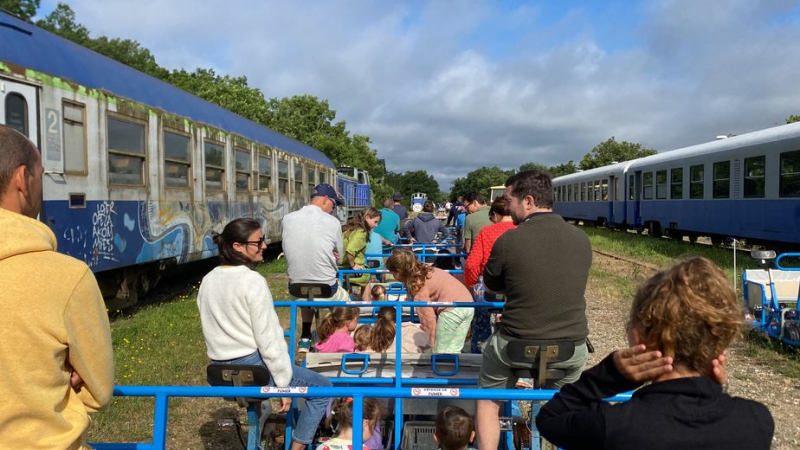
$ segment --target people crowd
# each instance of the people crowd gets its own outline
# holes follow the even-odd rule
[[[736,296],[719,268],[706,258],[690,258],[650,277],[635,293],[625,330],[630,347],[614,351],[594,367],[584,371],[589,351],[586,291],[593,251],[587,235],[553,212],[553,192],[549,175],[527,170],[507,179],[505,195],[488,204],[478,192],[442,206],[448,215],[444,224],[434,216],[435,203],[426,200],[421,213],[410,219],[399,191],[380,203],[381,208],[367,207],[343,226],[334,213],[344,202],[334,187],[321,183],[311,191],[309,204],[282,218],[282,240],[292,299],[303,300],[295,287],[311,283],[325,288],[326,297],[313,299],[342,302],[342,307],[302,309],[298,352],[347,353],[393,353],[399,347],[403,353],[481,353],[483,358],[477,383],[480,389],[512,389],[533,360],[524,350],[536,346],[559,348],[559,357],[548,361],[545,368],[562,373],[542,386],[559,390],[535,418],[543,437],[563,448],[646,448],[769,449],[775,423],[764,404],[727,395],[727,349],[740,333],[743,319]],[[0,319],[6,337],[0,355],[6,366],[2,388],[7,407],[0,414],[0,448],[82,448],[90,414],[109,405],[113,383],[113,359],[109,323],[97,283],[86,264],[55,252],[55,235],[36,218],[41,207],[42,165],[39,149],[21,134],[0,124],[0,223],[5,231],[0,237],[0,300],[6,312]],[[270,387],[332,387],[329,379],[292,361],[286,340],[267,280],[254,269],[263,261],[266,242],[261,224],[256,219],[240,218],[227,223],[214,238],[221,263],[203,278],[196,300],[208,358],[215,364],[264,366],[270,373]],[[461,408],[449,405],[436,413],[434,439],[442,449],[497,449],[500,441],[500,401],[477,400],[474,417]],[[352,449],[354,422],[353,398],[306,397],[290,437],[293,450],[312,445],[321,422],[335,431],[319,449]],[[466,256],[463,277],[446,272],[398,243],[446,242],[452,235]],[[360,323],[362,302],[388,301],[390,283],[399,283],[407,300],[433,304],[414,308],[418,323],[403,317],[397,329],[397,307],[376,308],[375,317]],[[363,399],[363,449],[383,448],[381,425],[388,411],[377,399]],[[630,401],[611,405],[603,399],[636,389]],[[485,301],[503,302],[502,314],[478,306]],[[367,266],[370,258],[386,269],[380,279]],[[344,268],[355,273],[342,283],[338,272]],[[284,398],[278,412],[289,411],[292,399]]]

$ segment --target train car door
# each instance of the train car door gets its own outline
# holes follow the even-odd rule
[[[633,191],[631,197],[633,204],[633,217],[631,223],[635,228],[642,228],[641,210],[641,206],[640,204],[641,200],[642,180],[642,171],[636,171],[635,174],[633,186]]]
[[[41,143],[39,138],[38,119],[39,115],[38,96],[38,88],[33,86],[12,81],[6,79],[0,78],[0,123],[15,129],[24,134],[41,149]],[[53,125],[58,126],[57,121]]]
[[[608,180],[609,189],[608,198],[608,222],[609,226],[613,227],[616,222],[616,218],[614,209],[615,201],[617,197],[618,185],[618,180],[615,176],[611,175]]]

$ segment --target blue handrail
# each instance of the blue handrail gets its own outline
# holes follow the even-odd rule
[[[445,389],[436,391],[430,390],[424,391],[420,388],[374,387],[310,387],[287,392],[265,392],[259,387],[218,387],[196,386],[115,386],[114,396],[147,397],[155,397],[155,410],[153,443],[96,443],[91,445],[100,450],[165,450],[168,409],[168,398],[173,397],[235,397],[258,398],[288,397],[293,398],[324,397],[352,397],[354,408],[353,433],[353,448],[361,448],[363,408],[363,398],[380,398],[393,397],[397,399],[423,398],[432,396],[464,399],[469,400],[514,400],[545,401],[550,400],[557,390],[528,390],[506,389],[491,390],[483,389]],[[631,400],[631,393],[624,393],[605,400],[615,402]]]

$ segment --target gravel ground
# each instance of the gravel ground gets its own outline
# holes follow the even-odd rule
[[[750,358],[743,352],[745,344],[739,343],[729,349],[729,394],[760,401],[770,409],[776,425],[772,449],[800,449],[800,380],[789,378],[777,372],[766,365]],[[630,298],[620,298],[619,289],[611,285],[606,277],[591,277],[587,292],[587,308],[590,330],[590,338],[596,350],[590,357],[589,364],[594,365],[614,350],[628,346],[624,333],[624,326],[630,306]],[[638,280],[646,276],[649,271],[626,262],[595,254],[594,264],[595,268],[615,277]]]

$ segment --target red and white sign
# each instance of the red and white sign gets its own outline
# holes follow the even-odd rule
[[[460,390],[457,388],[412,388],[412,397],[460,397]]]
[[[280,394],[304,394],[308,392],[308,387],[289,387],[283,388],[264,386],[266,387],[261,387],[260,393],[265,394],[271,393]]]

